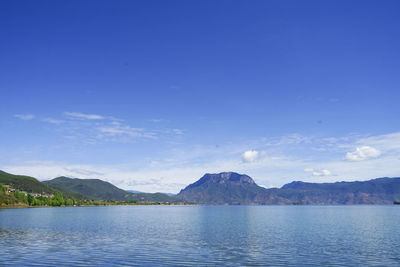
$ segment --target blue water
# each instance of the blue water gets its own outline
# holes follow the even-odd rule
[[[81,207],[14,209],[0,209],[0,265],[48,265],[57,266],[118,265],[197,265],[210,265],[330,266],[400,266],[400,206],[116,206],[114,207]]]

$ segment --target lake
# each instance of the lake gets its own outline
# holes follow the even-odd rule
[[[183,265],[221,265],[238,266],[242,265],[301,266],[400,266],[400,206],[361,206],[131,206],[0,209],[0,265],[57,265],[61,266],[114,265]]]

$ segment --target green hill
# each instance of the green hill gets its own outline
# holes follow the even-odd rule
[[[162,193],[132,193],[121,189],[115,186],[108,182],[103,181],[99,179],[83,179],[63,177],[59,177],[48,181],[44,181],[44,183],[64,190],[81,194],[86,196],[90,199],[99,200],[103,200],[126,201],[135,199],[141,202],[168,202],[173,203],[182,202],[182,200],[167,195]]]
[[[90,199],[99,200],[111,200],[122,201],[132,199],[134,198],[131,193],[125,191],[115,186],[110,183],[103,181],[99,179],[83,179],[63,177],[58,177],[48,181],[44,181],[43,183],[62,189],[68,191],[78,193],[85,196]]]
[[[10,185],[11,187],[21,191],[25,191],[29,193],[47,193],[52,194],[59,191],[47,185],[42,183],[36,179],[32,177],[29,176],[15,175],[0,171],[0,182],[1,184]]]
[[[29,176],[17,175],[11,174],[0,170],[0,184],[9,185],[13,188],[20,191],[24,191],[28,193],[37,193],[44,194],[42,193],[49,194],[62,193],[63,196],[67,198],[71,198],[71,197],[79,199],[83,199],[84,197],[83,195],[49,185],[41,182],[34,178]]]
[[[139,201],[152,202],[159,202],[163,203],[167,202],[172,203],[176,203],[183,202],[182,200],[172,196],[168,196],[167,194],[163,193],[132,193],[132,194],[136,200],[137,198]]]
[[[159,202],[166,203],[164,202],[175,203],[182,202],[182,200],[162,193],[136,193],[128,192],[117,187],[108,182],[97,179],[80,179],[76,178],[60,177],[47,181],[41,182],[31,176],[16,175],[0,171],[0,184],[12,186],[11,188],[29,193],[52,194],[61,193],[64,198],[73,198],[83,200],[102,200],[107,201],[111,200],[118,201],[127,201],[136,200],[140,202],[150,202],[155,203]],[[13,196],[2,194],[0,197],[4,203],[17,203]]]

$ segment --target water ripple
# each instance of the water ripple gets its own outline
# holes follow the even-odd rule
[[[400,208],[391,206],[308,206],[294,207],[290,206],[230,207],[197,206],[191,207],[131,207],[103,207],[16,209],[2,210],[0,214],[0,265],[9,266],[54,266],[162,266],[216,266],[344,266],[393,266],[400,265],[400,233],[397,228],[400,221]]]

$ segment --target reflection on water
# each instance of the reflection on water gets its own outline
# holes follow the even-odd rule
[[[113,207],[47,208],[23,209],[9,209],[0,211],[0,265],[163,265],[220,265],[327,266],[391,266],[400,265],[400,234],[398,227],[400,220],[400,208],[395,206],[132,206],[124,207]]]

